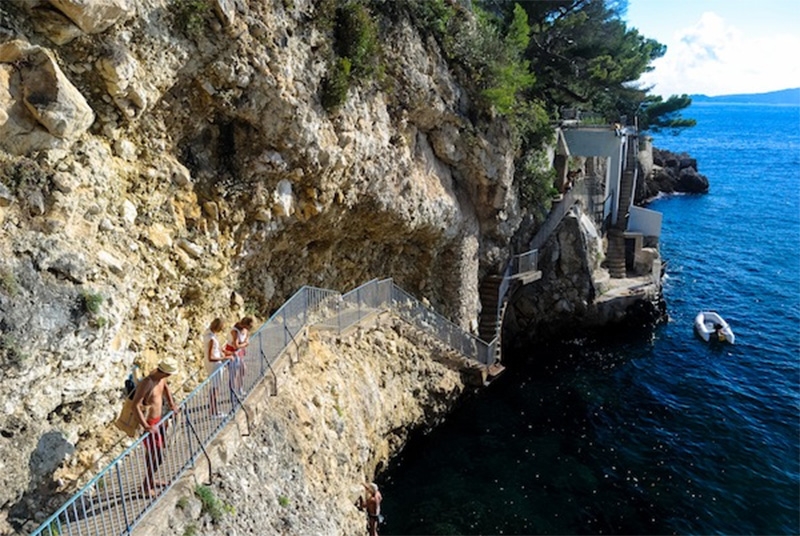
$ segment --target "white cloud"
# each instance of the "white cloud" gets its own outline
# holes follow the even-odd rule
[[[646,85],[654,85],[653,92],[665,96],[682,93],[715,95],[764,92],[793,87],[800,87],[800,62],[796,51],[800,50],[800,36],[783,34],[763,36],[747,35],[736,28],[727,24],[720,16],[712,12],[705,12],[695,26],[675,32],[672,43],[667,42],[668,49],[665,56],[653,62],[654,71],[643,75],[641,80]]]

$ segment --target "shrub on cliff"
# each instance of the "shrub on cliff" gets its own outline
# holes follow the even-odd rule
[[[546,152],[542,150],[528,150],[520,160],[516,168],[517,182],[519,186],[520,202],[534,215],[546,215],[550,208],[553,196],[559,192],[553,186],[555,178],[555,170],[548,161]]]
[[[210,6],[206,0],[175,0],[171,7],[175,19],[176,25],[180,28],[184,29],[189,36],[195,37],[201,34],[205,26],[205,14],[210,11]]]
[[[321,99],[324,108],[329,111],[337,108],[345,102],[350,85],[351,64],[350,59],[346,58],[338,58],[332,67],[328,75],[323,81],[323,90]]]
[[[377,25],[366,7],[359,2],[350,1],[337,8],[337,13],[334,34],[334,48],[339,57],[349,59],[352,65],[352,75],[361,78],[368,78],[374,76],[378,71],[380,50]]]
[[[322,104],[329,111],[336,109],[345,102],[348,90],[351,84],[365,84],[372,80],[381,72],[380,49],[377,24],[364,4],[356,0],[337,5],[325,0],[319,4],[321,30],[332,32],[333,40],[333,53],[328,74],[322,84]]]

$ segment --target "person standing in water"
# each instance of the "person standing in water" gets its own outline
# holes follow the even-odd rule
[[[367,532],[369,536],[378,536],[378,526],[381,519],[380,508],[382,496],[376,483],[363,483],[366,493],[366,499],[361,495],[356,506],[361,510],[365,511],[367,515]]]

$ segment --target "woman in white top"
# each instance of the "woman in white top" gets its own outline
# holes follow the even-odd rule
[[[226,348],[222,350],[217,336],[223,329],[223,321],[219,318],[215,318],[211,323],[208,330],[203,337],[206,370],[210,376],[224,366],[232,357],[232,353]],[[212,382],[210,393],[210,409],[213,417],[224,417],[225,415],[217,410],[217,390],[221,382],[223,371],[217,374]]]

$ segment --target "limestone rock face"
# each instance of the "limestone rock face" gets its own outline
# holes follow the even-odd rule
[[[26,154],[32,151],[58,147],[78,137],[87,130],[94,120],[94,114],[81,94],[62,72],[51,53],[42,47],[30,45],[24,41],[16,40],[0,44],[0,120],[0,147],[13,154]]]
[[[479,119],[435,42],[418,34],[406,14],[381,18],[381,35],[390,90],[373,80],[353,85],[341,109],[328,113],[321,105],[322,82],[327,73],[332,31],[321,27],[313,0],[218,1],[207,11],[176,13],[175,2],[106,0],[54,0],[48,3],[16,0],[13,9],[0,11],[0,393],[0,523],[43,518],[80,482],[79,475],[106,462],[122,436],[110,425],[119,409],[121,385],[134,361],[146,372],[165,354],[179,359],[178,392],[182,394],[202,379],[201,335],[213,317],[224,317],[228,324],[247,313],[264,320],[304,284],[344,291],[377,277],[389,277],[463,327],[473,326],[479,310],[478,281],[501,267],[522,218],[513,183],[514,144],[503,118]],[[191,16],[198,33],[175,25],[180,16]]]
[[[600,270],[601,256],[588,251],[603,252],[596,231],[588,231],[586,226],[591,224],[588,219],[568,215],[539,253],[539,267],[544,277],[533,284],[525,286],[515,295],[507,312],[504,329],[510,333],[520,333],[531,338],[546,337],[571,325],[583,325],[591,311],[591,304],[597,294],[593,281],[595,272]],[[524,343],[522,335],[517,342],[508,341],[511,345]]]
[[[128,15],[131,10],[128,0],[49,0],[50,4],[63,13],[85,32],[91,34],[102,32],[110,27]]]

